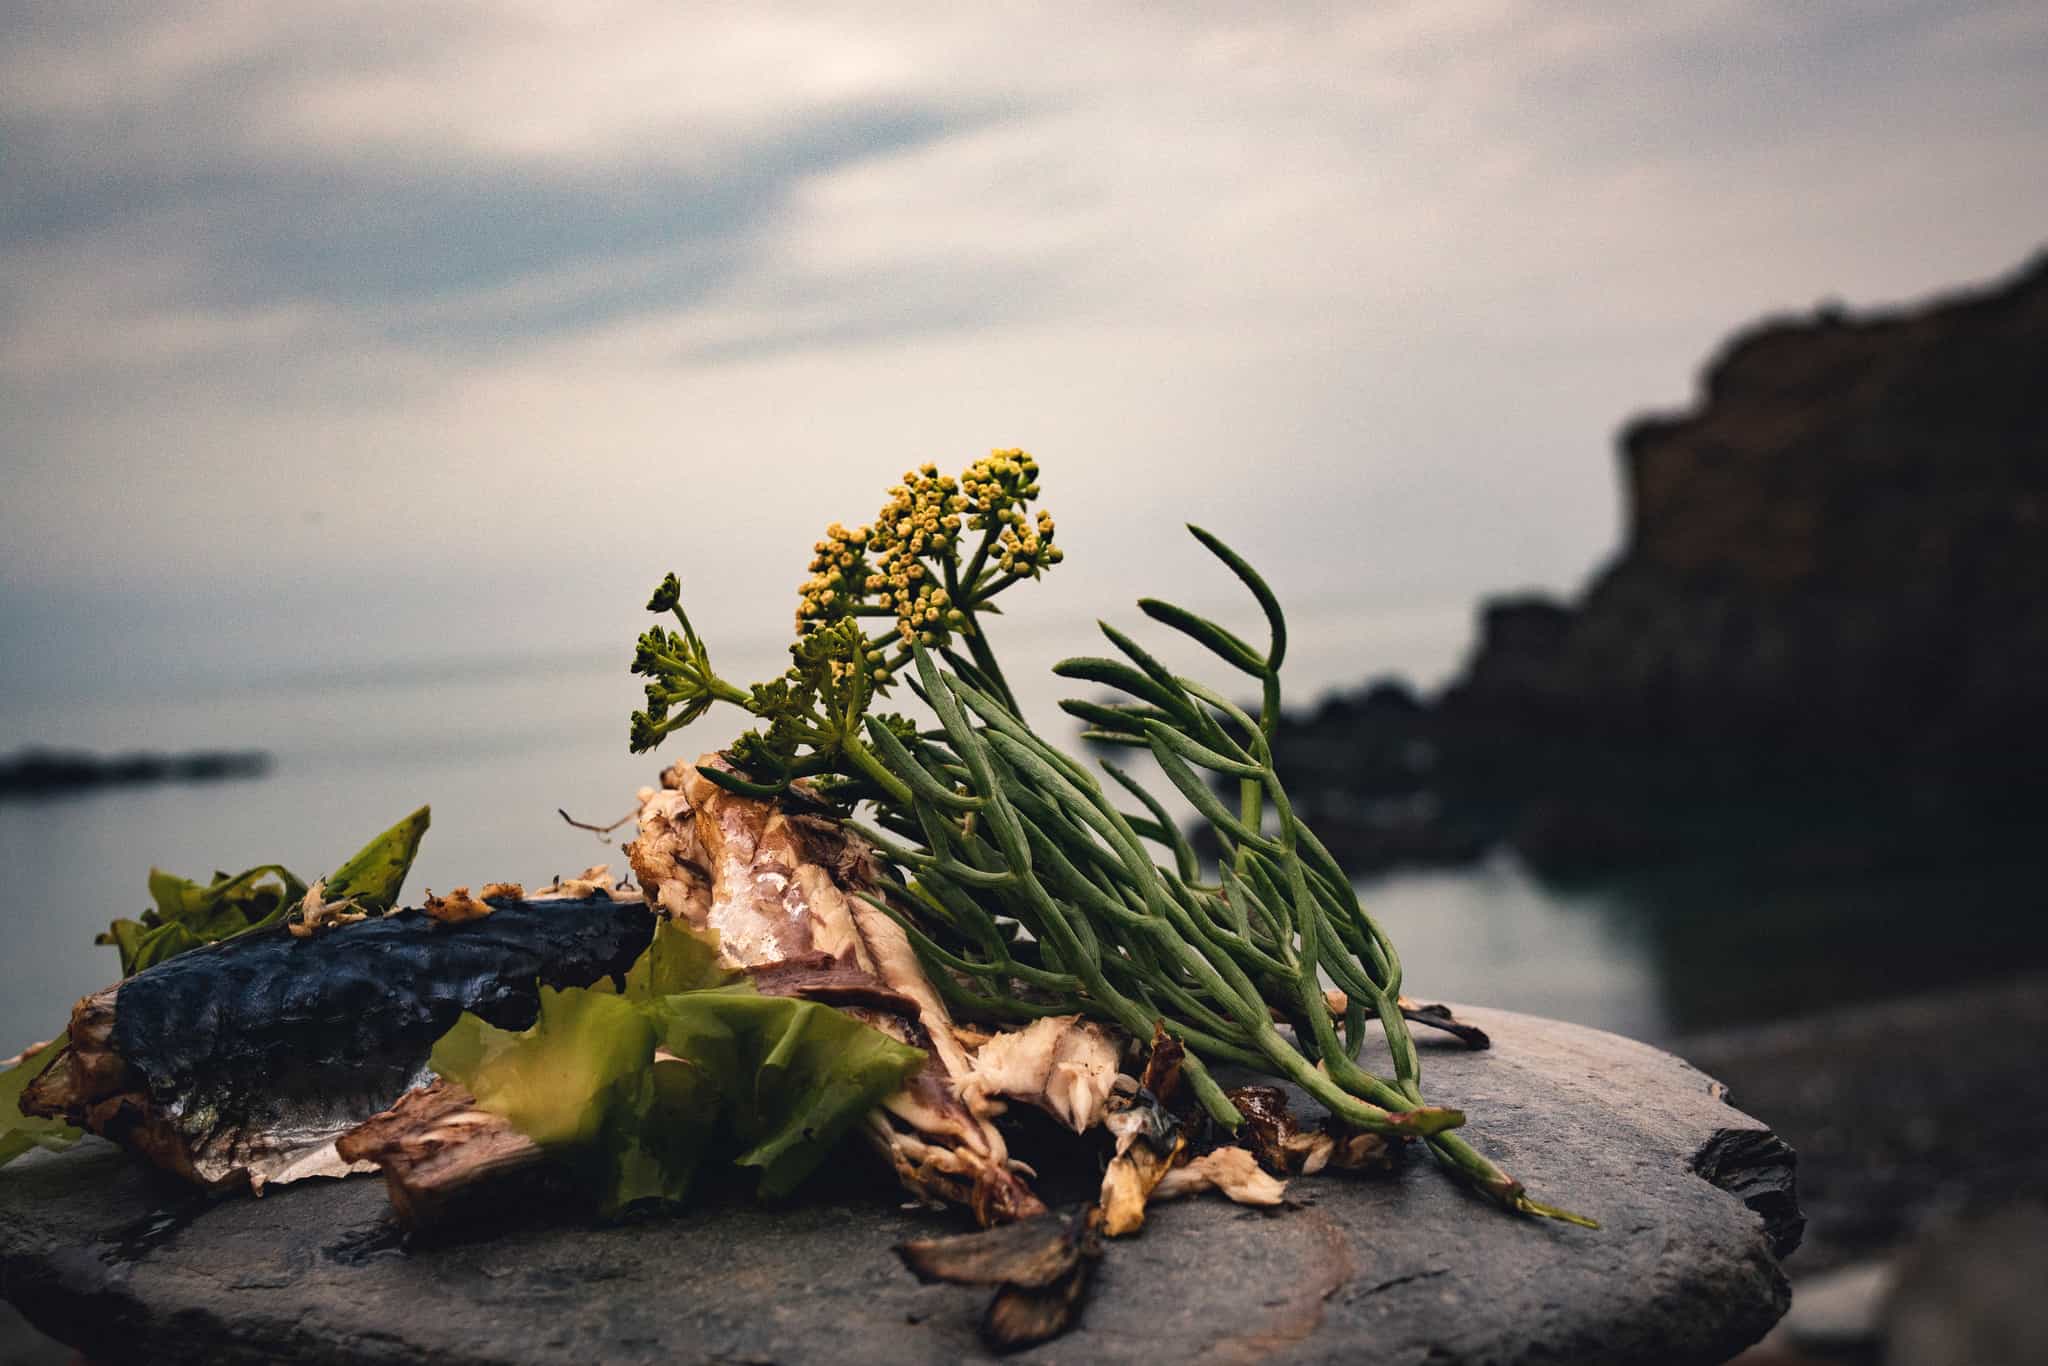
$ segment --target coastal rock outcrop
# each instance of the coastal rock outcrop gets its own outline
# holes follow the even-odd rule
[[[1485,603],[1476,646],[1463,675],[1426,702],[1383,686],[1290,721],[1279,738],[1283,769],[1314,791],[1307,808],[1335,827],[1359,867],[1458,859],[1505,841],[1541,870],[1568,875],[1710,850],[1767,848],[1801,863],[1858,864],[2000,836],[2048,808],[2048,729],[2038,717],[2048,693],[2048,255],[2003,284],[1906,311],[1851,318],[1837,310],[1765,323],[1737,336],[1708,368],[1693,411],[1636,420],[1620,436],[1627,523],[1623,548],[1573,604],[1528,596]]]

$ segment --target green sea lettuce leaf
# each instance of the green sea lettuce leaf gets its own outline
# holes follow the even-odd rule
[[[429,1063],[439,1075],[458,1082],[475,1094],[481,1106],[513,1122],[526,1136],[547,1147],[574,1147],[597,1140],[617,1089],[649,1068],[655,1044],[655,1028],[636,1004],[612,993],[542,987],[536,1025],[525,1031],[502,1030],[468,1013],[436,1044]]]
[[[644,1002],[675,994],[721,987],[743,980],[743,975],[718,964],[719,938],[715,931],[698,932],[662,917],[658,921],[648,948],[626,975],[623,995]]]
[[[657,1006],[664,1047],[684,1058],[698,1053],[737,1054],[739,1074],[724,1096],[726,1132],[739,1150],[734,1162],[758,1170],[758,1194],[769,1199],[787,1195],[815,1170],[854,1122],[899,1086],[925,1061],[923,1053],[822,1003],[724,989],[666,997]]]
[[[684,1198],[705,1155],[716,1139],[716,1095],[705,1070],[681,1059],[657,1055],[631,1085],[618,1094],[619,1106],[600,1146],[571,1157],[597,1194],[599,1212],[610,1218],[637,1207],[677,1204]]]
[[[531,1029],[508,1032],[467,1013],[435,1046],[430,1064],[436,1073],[471,1090],[482,1108],[502,1116],[577,1173],[609,1216],[639,1205],[680,1203],[704,1162],[720,1160],[755,1169],[762,1197],[785,1196],[810,1174],[858,1119],[922,1065],[924,1054],[823,1004],[756,994],[751,984],[716,965],[716,940],[664,922],[620,992],[607,985],[540,992],[540,1013]]]
[[[430,807],[423,805],[371,840],[325,879],[323,893],[327,901],[353,900],[366,910],[383,913],[395,907],[423,837],[431,823]]]
[[[21,1113],[20,1102],[26,1087],[54,1061],[68,1043],[68,1032],[60,1035],[36,1053],[0,1074],[0,1167],[36,1146],[57,1152],[69,1147],[79,1139],[82,1133],[58,1120],[27,1116]]]
[[[232,875],[218,871],[207,885],[152,868],[147,885],[155,905],[138,919],[118,919],[94,942],[116,946],[125,978],[197,947],[278,923],[304,900],[308,884],[280,864],[265,864]],[[366,910],[385,911],[394,906],[431,818],[429,808],[421,807],[373,839],[327,878],[323,892],[328,901],[353,899]]]
[[[124,978],[189,950],[228,937],[280,916],[303,898],[307,884],[280,865],[257,866],[235,875],[217,872],[211,882],[205,885],[152,868],[147,885],[155,905],[138,919],[118,919],[95,942],[115,945],[120,953]]]

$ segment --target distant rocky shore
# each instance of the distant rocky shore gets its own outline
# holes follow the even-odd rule
[[[272,758],[263,751],[199,751],[176,754],[138,752],[103,756],[87,752],[26,749],[9,758],[0,758],[0,799],[41,797],[97,788],[167,782],[192,782],[259,777],[268,772]]]
[[[2048,255],[2003,284],[1908,311],[1854,318],[1836,310],[1762,324],[1735,338],[1709,367],[1694,411],[1637,420],[1620,437],[1627,524],[1623,549],[1574,603],[1527,595],[1483,604],[1476,647],[1463,674],[1433,698],[1385,682],[1288,718],[1275,740],[1278,762],[1305,815],[1358,871],[1469,860],[1505,844],[1543,873],[1569,877],[1702,854],[1753,853],[1811,867],[1865,866],[2028,836],[2048,806],[2048,482]]]

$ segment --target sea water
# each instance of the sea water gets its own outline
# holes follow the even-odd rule
[[[626,717],[639,698],[621,651],[415,661],[180,684],[174,688],[0,698],[0,754],[30,743],[99,751],[262,748],[275,758],[262,779],[99,790],[35,801],[0,799],[0,1057],[62,1028],[72,1001],[117,976],[116,953],[91,941],[113,918],[142,912],[152,865],[192,878],[273,861],[317,877],[418,804],[431,804],[434,816],[406,895],[503,879],[535,884],[600,863],[625,871],[620,844],[568,826],[558,811],[601,826],[632,812],[635,792],[669,763],[730,739],[743,718],[719,710],[653,757],[627,754]],[[1360,884],[1366,900],[1404,954],[1409,995],[1533,1011],[1657,1041],[2048,960],[2048,921],[2039,882],[2027,868],[1943,869],[1878,879],[1792,878],[1727,862],[1571,888],[1546,885],[1505,855],[1468,868],[1402,873]],[[1288,669],[1297,698],[1362,680],[1364,657],[1431,679],[1454,667],[1465,629],[1462,615],[1307,623]],[[1072,738],[1055,701],[1069,689],[1044,671],[1059,656],[1102,649],[1080,636],[1023,640],[1009,656],[1026,713],[1045,731]],[[767,677],[780,663],[773,646],[724,654],[720,668],[735,678]]]

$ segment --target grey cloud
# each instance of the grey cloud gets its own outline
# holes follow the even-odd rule
[[[834,110],[728,154],[716,172],[694,174],[656,165],[581,169],[571,166],[395,166],[382,164],[230,165],[200,171],[102,172],[67,164],[53,152],[60,140],[41,129],[0,129],[12,151],[13,201],[0,221],[0,249],[100,231],[160,242],[166,255],[192,257],[199,302],[239,309],[308,301],[373,314],[392,339],[414,341],[512,340],[689,304],[744,265],[793,184],[823,171],[928,142],[967,126],[964,117],[906,106]],[[434,306],[579,268],[649,258],[652,264],[624,279],[604,279],[526,307],[484,302],[469,315]]]
[[[1015,322],[1045,315],[1067,299],[1074,265],[1057,253],[1026,262],[928,262],[916,267],[871,271],[858,282],[786,276],[754,291],[772,322],[731,335],[690,342],[680,349],[677,359],[698,366],[734,363],[794,350],[827,351],[915,337],[964,333],[998,320]]]
[[[659,3],[609,24],[575,15],[563,53],[529,10],[412,6],[20,5],[0,4],[12,45],[0,53],[0,393],[18,485],[0,514],[0,577],[60,580],[154,565],[188,578],[242,564],[211,528],[374,458],[401,468],[406,491],[348,524],[351,554],[434,554],[444,516],[530,525],[602,487],[692,507],[734,497],[756,448],[808,499],[829,469],[895,465],[901,444],[1016,441],[1087,455],[1090,498],[1152,496],[1279,527],[1304,581],[1370,540],[1373,583],[1453,596],[1510,581],[1558,582],[1591,564],[1611,526],[1606,437],[1631,406],[1678,402],[1713,341],[1763,309],[1911,294],[2005,266],[2038,235],[2045,23],[2031,7],[1695,0],[1626,13],[1611,6],[1450,0],[1329,12],[1093,6],[1064,19],[956,8],[944,17],[731,10],[662,30]],[[1136,532],[1106,538],[1094,574],[1149,553]],[[92,517],[124,525],[105,547],[52,529]],[[704,55],[697,85],[664,84],[665,61]]]

